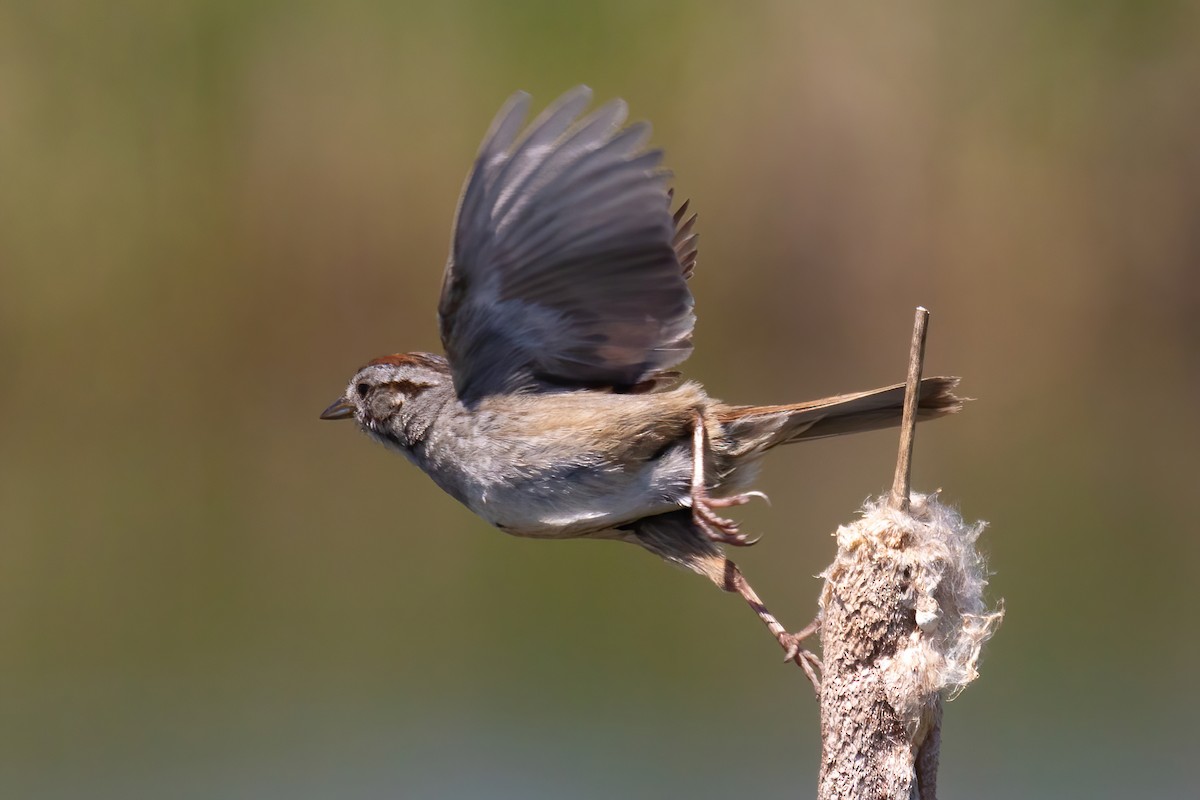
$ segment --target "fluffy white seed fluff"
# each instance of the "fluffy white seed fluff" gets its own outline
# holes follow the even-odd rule
[[[908,576],[908,592],[902,601],[913,609],[918,627],[888,662],[881,665],[889,702],[902,717],[916,718],[935,692],[953,700],[976,676],[982,645],[992,636],[1003,616],[1002,608],[988,609],[982,595],[988,579],[985,564],[975,545],[986,523],[966,524],[957,510],[938,502],[937,495],[912,494],[908,512],[892,509],[885,497],[866,502],[860,520],[837,529],[838,558],[823,575],[828,579],[862,559],[894,561],[900,573]]]

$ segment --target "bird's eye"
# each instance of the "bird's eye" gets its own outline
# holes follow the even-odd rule
[[[365,398],[368,393],[370,389],[370,385],[366,383],[359,383],[356,387],[357,394],[361,398]]]

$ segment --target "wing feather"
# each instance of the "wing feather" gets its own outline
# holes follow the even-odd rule
[[[690,356],[694,318],[692,297],[685,282],[695,264],[695,214],[685,220],[686,204],[673,216],[661,150],[644,150],[650,129],[644,122],[621,128],[628,110],[618,99],[582,117],[592,95],[587,87],[577,87],[550,105],[520,134],[529,109],[529,95],[515,94],[499,112],[480,149],[460,202],[439,308],[441,330],[458,393],[466,402],[499,392],[551,390],[566,387],[609,387],[623,391],[667,382],[671,369]]]

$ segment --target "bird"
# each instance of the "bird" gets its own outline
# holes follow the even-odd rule
[[[814,680],[815,656],[801,645],[819,623],[792,634],[771,614],[724,549],[754,544],[722,510],[765,496],[751,488],[766,453],[780,445],[896,426],[902,419],[904,384],[806,402],[777,405],[730,405],[714,398],[675,369],[693,352],[694,302],[688,283],[697,263],[696,217],[685,200],[676,207],[661,149],[648,148],[649,124],[626,124],[627,105],[617,98],[588,113],[592,90],[581,85],[562,95],[527,125],[531,96],[518,91],[500,109],[483,140],[458,202],[437,312],[444,355],[413,351],[374,358],[355,372],[341,395],[319,415],[324,420],[353,419],[368,437],[403,455],[446,492],[488,523],[514,536],[549,539],[587,538],[631,542],[744,598],[792,660]],[[920,383],[918,420],[937,418],[961,410],[954,377],[931,377]]]

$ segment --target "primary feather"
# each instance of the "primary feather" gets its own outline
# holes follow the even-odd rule
[[[695,264],[693,220],[671,215],[666,172],[660,168],[661,152],[643,149],[650,129],[643,123],[621,128],[627,110],[616,100],[581,118],[592,93],[580,86],[551,105],[517,138],[529,104],[527,95],[516,94],[499,113],[482,145],[460,202],[439,308],[441,331],[459,397],[470,404],[493,394],[578,388],[611,388],[621,392],[664,383],[669,371],[690,356],[694,301],[685,281]]]

